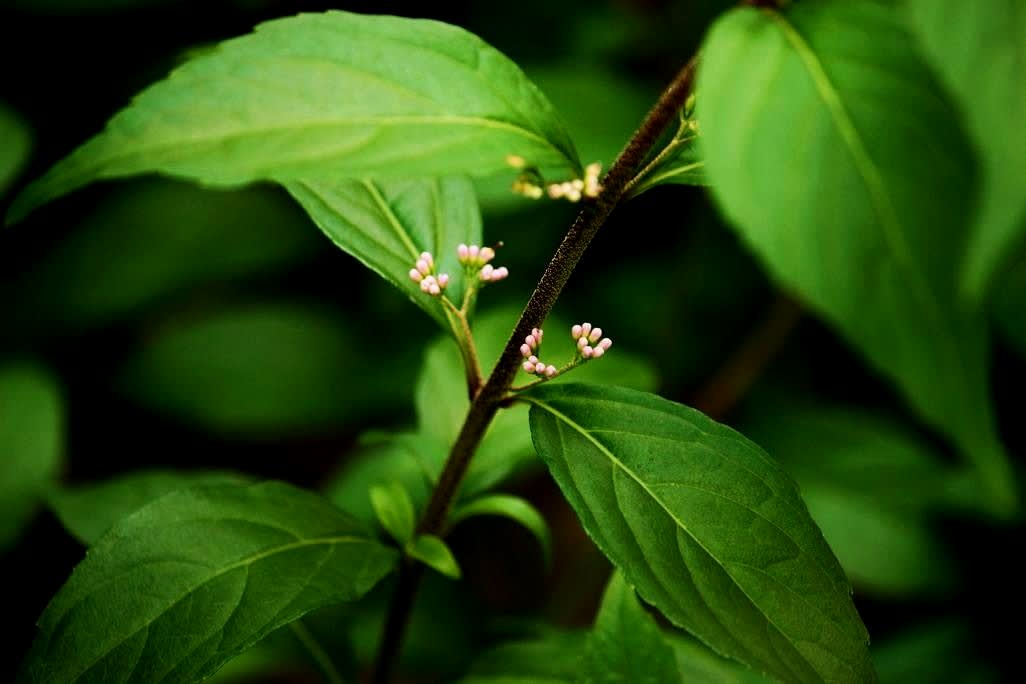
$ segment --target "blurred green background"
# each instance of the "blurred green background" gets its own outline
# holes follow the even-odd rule
[[[218,193],[168,179],[150,178],[91,186],[0,232],[0,450],[0,570],[8,595],[6,617],[15,635],[0,666],[0,681],[9,679],[33,636],[35,619],[83,552],[41,502],[54,490],[141,469],[230,470],[317,487],[330,486],[346,463],[368,451],[358,437],[369,430],[410,428],[414,423],[414,387],[424,353],[439,332],[428,317],[328,241],[279,188],[264,185]],[[661,395],[718,413],[780,459],[801,484],[808,504],[849,574],[885,681],[990,681],[1014,677],[1018,636],[999,616],[1024,595],[1012,551],[1022,543],[1022,526],[1001,527],[936,509],[935,464],[952,460],[949,448],[919,426],[891,388],[842,341],[773,285],[714,210],[702,188],[660,187],[621,208],[599,235],[556,308],[558,318],[595,321],[617,340],[614,352],[646,359]],[[518,61],[561,111],[585,161],[610,163],[665,82],[693,52],[711,18],[733,3],[704,0],[592,2],[289,2],[269,0],[6,0],[0,7],[0,207],[3,211],[19,188],[92,134],[136,92],[209,43],[244,33],[263,19],[331,8],[437,18],[467,27]],[[458,585],[434,576],[425,588],[406,654],[411,681],[451,677],[512,625],[543,619],[564,628],[590,624],[609,570],[546,475],[530,467],[507,486],[541,508],[556,532],[556,564],[547,573],[531,535],[510,523],[483,518],[458,527],[452,540],[467,581]],[[510,267],[511,278],[481,297],[480,312],[521,306],[574,213],[568,204],[530,202],[507,193],[508,179],[479,182],[486,242],[504,241],[498,262]],[[996,309],[993,377],[1002,435],[1014,455],[1026,446],[1019,394],[1026,372],[1026,256],[1002,285]],[[361,662],[373,648],[387,585],[359,605],[314,616],[310,629],[332,636],[341,658]],[[236,663],[236,676],[246,681],[267,664],[265,681],[317,681],[286,636]],[[349,625],[350,645],[338,640],[338,624]],[[872,458],[845,468],[852,453]],[[893,482],[921,483],[914,492]]]

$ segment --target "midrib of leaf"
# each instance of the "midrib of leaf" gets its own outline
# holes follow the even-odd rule
[[[344,543],[367,543],[367,539],[346,535],[344,536],[324,537],[302,540],[271,548],[242,559],[220,569],[197,583],[193,587],[160,610],[150,619],[112,645],[79,671],[79,675],[87,672],[114,650],[143,630],[148,630],[152,624],[182,601],[191,596],[199,589],[220,577],[241,567],[249,568],[252,564],[268,557],[308,546],[327,545],[333,550],[337,545]],[[66,618],[82,599],[88,598],[88,594],[65,610],[62,620]],[[318,567],[323,566],[323,560]]]
[[[697,161],[684,166],[674,168],[674,169],[651,176],[648,180],[648,184],[656,184],[665,179],[675,177],[704,166],[704,161]]]
[[[945,322],[938,298],[925,275],[916,265],[904,235],[901,222],[898,218],[879,170],[869,154],[837,91],[816,54],[802,36],[780,13],[773,10],[762,10],[780,30],[804,65],[851,156],[870,196],[874,210],[880,220],[884,237],[892,254],[903,267],[898,272],[903,274],[929,314],[930,323],[948,348],[953,351],[958,364],[958,383],[969,397],[965,360],[954,331]]]
[[[757,612],[762,615],[768,624],[790,644],[794,650],[810,668],[814,672],[819,672],[808,660],[805,655],[794,646],[790,636],[779,627],[753,599],[751,595],[738,583],[716,555],[712,553],[664,503],[641,479],[585,428],[560,411],[540,400],[525,395],[519,398],[547,411],[570,428],[579,433],[623,472],[640,486],[644,491],[666,514],[682,530],[701,548],[706,555],[716,563],[742,593]],[[817,607],[792,589],[785,586],[816,612],[833,624],[843,633],[843,628],[830,616],[824,613]],[[742,504],[742,507],[759,517],[763,517],[756,511]],[[840,659],[836,660],[854,674],[854,670]],[[779,586],[783,586],[776,578],[771,578]],[[786,659],[780,661],[786,664]],[[792,538],[785,534],[789,540]]]
[[[414,262],[418,259],[420,253],[417,248],[413,243],[406,231],[377,187],[372,181],[365,179],[361,179],[361,183],[367,190],[384,216],[395,232],[397,236],[407,249],[411,256]]]

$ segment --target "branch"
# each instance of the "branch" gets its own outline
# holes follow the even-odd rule
[[[551,259],[526,305],[500,358],[487,381],[472,402],[465,420],[418,527],[419,534],[439,534],[444,528],[447,515],[473,455],[493,418],[506,397],[521,363],[520,344],[533,328],[541,327],[587,247],[624,195],[629,182],[690,93],[697,65],[697,56],[682,68],[661,95],[602,180],[602,190],[597,198],[585,203]],[[373,682],[386,683],[400,649],[402,638],[422,572],[409,563],[400,568],[400,575],[375,665]]]

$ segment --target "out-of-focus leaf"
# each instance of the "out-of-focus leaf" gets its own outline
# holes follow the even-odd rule
[[[699,155],[697,146],[684,144],[653,165],[630,190],[630,196],[637,196],[656,186],[670,184],[704,186],[709,184],[704,171],[704,162]]]
[[[405,549],[409,556],[424,563],[450,579],[459,579],[461,575],[460,567],[451,551],[443,540],[435,535],[419,535],[408,544]]]
[[[285,434],[351,424],[399,403],[408,393],[403,375],[379,371],[385,361],[361,335],[324,312],[298,306],[263,305],[218,311],[198,318],[180,320],[147,341],[127,362],[118,383],[129,396],[147,406],[220,433]]]
[[[459,243],[481,245],[481,221],[472,184],[465,177],[395,180],[297,181],[288,183],[287,187],[316,223],[335,244],[390,282],[447,329],[455,325],[449,313],[438,298],[426,295],[408,274],[424,250],[433,255],[438,273],[449,274],[450,280],[446,295],[459,306],[464,294],[464,271],[457,259],[456,248]]]
[[[954,620],[938,622],[907,630],[876,645],[872,652],[882,684],[945,684],[952,682],[979,684],[1001,681],[991,669],[973,652],[972,633],[966,624]]]
[[[376,516],[381,525],[400,545],[408,543],[412,539],[416,523],[416,512],[413,502],[403,486],[398,481],[392,481],[385,485],[377,485],[371,486],[368,493]]]
[[[634,682],[638,683],[663,684],[682,681],[675,654],[652,617],[643,609],[632,587],[625,582],[621,573],[615,572],[605,591],[594,626],[588,636],[583,663],[583,681],[597,684]]]
[[[1026,5],[1020,0],[990,0],[986,2],[963,2],[959,0],[912,0],[907,3],[913,29],[918,35],[932,64],[960,106],[961,112],[982,158],[983,183],[978,212],[965,256],[961,286],[974,305],[979,304],[999,271],[1026,236],[1026,194],[1023,190],[1026,173],[1026,131],[1021,114],[1026,108],[1026,81],[1023,77],[1026,60]]]
[[[168,78],[146,89],[108,123],[106,130],[84,144],[24,191],[10,211],[10,219],[15,221],[39,205],[94,181],[156,171],[189,178],[211,185],[228,186],[259,180],[289,181],[314,178],[405,177],[510,172],[505,158],[512,153],[557,176],[580,175],[581,168],[574,147],[551,104],[513,62],[472,34],[441,22],[331,11],[263,22],[254,33],[228,41],[174,71]]]
[[[454,443],[469,406],[461,358],[452,340],[442,338],[433,343],[427,350],[423,367],[417,382],[415,399],[420,430],[447,446]],[[534,463],[526,406],[517,405],[500,411],[487,432],[470,467],[461,491],[463,496],[471,496],[494,486],[525,466]],[[608,354],[549,382],[557,384],[568,380],[600,382],[647,390],[654,389],[657,381],[655,371],[649,364],[615,346]],[[487,313],[474,321],[473,330],[482,367],[486,375],[497,361],[520,312],[506,309]],[[553,363],[573,358],[574,348],[569,325],[554,316],[547,320],[543,359]],[[518,373],[518,382],[528,382],[535,377]]]
[[[644,392],[604,386],[569,384],[535,388],[524,398],[531,403],[531,431],[536,448],[591,537],[643,596],[670,619],[719,651],[786,681],[875,681],[867,647],[868,635],[852,603],[848,580],[801,501],[797,486],[765,452],[738,433],[691,409]]]
[[[702,152],[715,199],[773,274],[840,330],[877,367],[892,378],[924,419],[951,438],[977,471],[981,494],[995,515],[1008,517],[1018,506],[1008,459],[995,431],[988,386],[987,332],[982,316],[961,306],[958,285],[975,182],[971,150],[951,122],[959,119],[918,54],[897,7],[877,2],[836,1],[789,4],[786,10],[737,8],[717,21],[704,43],[698,83]]]
[[[554,632],[541,637],[506,643],[487,651],[477,658],[466,677],[460,680],[460,684],[569,684],[581,681],[581,664],[587,637],[586,632]]]
[[[395,434],[370,434],[362,437],[359,449],[346,463],[325,488],[326,494],[337,506],[368,524],[374,524],[375,517],[367,492],[375,485],[384,485],[393,481],[399,482],[410,496],[417,510],[422,510],[428,499],[448,454],[448,448],[429,436],[413,433]]]
[[[1007,273],[994,293],[993,311],[998,330],[1007,341],[1016,348],[1021,355],[1026,359],[1026,254]]]
[[[60,389],[56,380],[46,371],[34,365],[23,364],[0,368],[0,550],[13,544],[34,513],[39,502],[52,485],[61,466],[64,421]]]
[[[219,193],[169,181],[150,180],[137,183],[107,198],[75,230],[18,283],[13,297],[15,317],[33,330],[68,329],[73,332],[105,324],[145,309],[189,288],[285,268],[316,252],[320,243],[315,231],[286,197],[265,187]]]
[[[519,497],[505,494],[488,494],[472,500],[455,508],[449,519],[450,526],[456,526],[462,521],[475,516],[498,516],[510,519],[525,527],[539,541],[546,565],[551,564],[552,552],[552,539],[548,524],[536,508],[527,501]]]
[[[57,488],[47,497],[47,502],[67,530],[84,545],[90,546],[119,521],[149,503],[170,492],[193,487],[235,483],[240,484],[250,479],[247,475],[223,471],[203,471],[189,472],[165,470],[147,470],[121,475],[99,483]]]
[[[932,515],[944,502],[952,474],[931,450],[893,422],[868,413],[834,407],[801,404],[776,397],[755,405],[739,427],[782,463],[801,486],[803,499],[850,579],[863,590],[898,596],[932,593],[949,588],[952,582],[955,568],[952,559],[932,528]]]
[[[0,196],[4,193],[17,177],[28,159],[33,139],[26,123],[8,107],[0,101]]]
[[[291,486],[275,482],[248,486],[225,485],[172,492],[129,516],[100,539],[46,609],[39,621],[40,631],[22,669],[23,680],[54,683],[95,679],[124,681],[196,681],[215,673],[221,665],[277,628],[318,607],[358,599],[394,567],[397,553],[368,538],[362,526],[317,496]]]

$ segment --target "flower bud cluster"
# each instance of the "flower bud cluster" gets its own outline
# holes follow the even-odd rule
[[[601,169],[601,164],[596,162],[588,165],[585,169],[585,175],[583,179],[576,179],[560,183],[554,183],[547,186],[547,195],[553,199],[565,198],[572,202],[577,202],[583,197],[593,198],[598,196],[602,188],[599,182],[599,177]]]
[[[449,281],[449,275],[444,273],[436,274],[434,261],[431,253],[425,251],[421,253],[415,264],[414,268],[409,271],[409,277],[420,286],[421,291],[432,296],[440,296],[447,286]]]
[[[611,339],[607,337],[602,337],[602,328],[594,327],[588,322],[572,326],[571,337],[575,340],[578,353],[585,359],[600,358],[612,345]]]
[[[557,373],[556,367],[552,365],[546,364],[540,360],[536,354],[539,350],[542,342],[543,334],[543,330],[535,327],[530,334],[526,337],[524,342],[520,348],[521,353],[525,360],[521,366],[525,372],[549,378],[554,377]]]
[[[492,247],[460,244],[457,248],[458,261],[463,265],[469,274],[478,273],[481,282],[485,283],[496,282],[504,279],[510,274],[506,267],[494,267],[489,263],[496,255]]]

